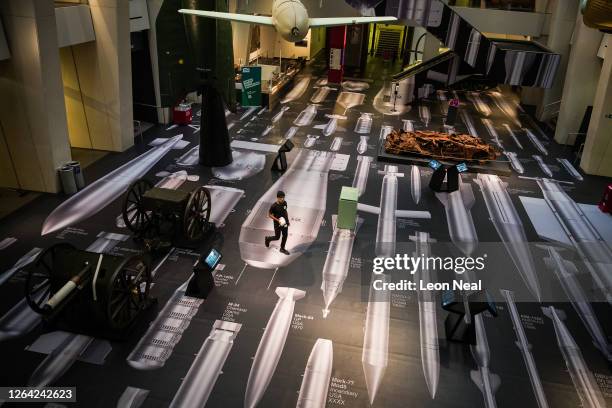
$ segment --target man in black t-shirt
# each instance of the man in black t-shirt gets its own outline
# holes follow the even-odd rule
[[[289,223],[289,219],[287,211],[287,203],[285,200],[285,193],[282,191],[278,191],[276,201],[270,208],[268,216],[273,220],[275,235],[266,237],[265,242],[266,247],[269,247],[270,242],[278,240],[282,236],[280,252],[286,255],[291,254],[284,248],[287,240]]]

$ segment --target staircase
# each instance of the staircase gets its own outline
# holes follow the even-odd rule
[[[392,30],[380,29],[378,41],[376,49],[376,56],[380,56],[387,55],[391,56],[398,52],[399,47],[401,39],[401,31],[396,30]]]

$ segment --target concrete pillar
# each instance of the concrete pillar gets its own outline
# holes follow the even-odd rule
[[[134,141],[131,69],[131,50],[129,18],[129,2],[122,0],[90,0],[89,4],[96,37],[96,41],[72,47],[90,134],[91,143],[94,149],[114,151],[123,151],[132,146]]]
[[[574,144],[575,135],[578,131],[587,106],[592,105],[594,99],[602,64],[602,60],[596,56],[603,34],[599,31],[585,26],[582,20],[582,15],[578,12],[565,79],[558,118],[555,133],[555,140],[561,144]]]
[[[542,98],[537,111],[538,118],[543,121],[549,120],[559,109],[566,72],[567,65],[569,60],[570,44],[579,7],[579,2],[575,0],[553,0],[548,36],[546,46],[554,52],[559,53],[561,57],[556,78],[552,87],[548,89],[544,89],[542,93]]]
[[[580,165],[583,170],[589,174],[604,176],[608,177],[612,176],[612,47],[608,46],[604,52],[604,60],[599,78],[593,105],[593,110],[588,130]]]
[[[555,81],[552,87],[548,89],[534,88],[524,88],[521,94],[521,102],[525,104],[536,105],[536,117],[540,120],[545,121],[558,111],[566,73],[566,69],[569,58],[570,47],[570,43],[579,6],[579,2],[575,0],[549,0],[547,4],[547,11],[550,15],[548,22],[548,32],[546,36],[534,39],[553,51],[560,54],[561,58]],[[540,2],[535,5],[541,9],[543,5]]]
[[[0,150],[5,150],[0,157],[11,159],[18,186],[13,185],[15,181],[6,180],[4,175],[0,175],[0,183],[8,186],[37,191],[56,192],[60,189],[57,168],[71,159],[59,57],[55,16],[53,0],[1,0],[0,8],[12,57],[0,63],[0,124],[5,142],[0,145]]]

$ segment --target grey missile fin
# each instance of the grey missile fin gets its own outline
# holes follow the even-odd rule
[[[475,198],[473,190],[471,185],[470,184],[461,182],[460,185],[460,191],[462,198],[462,199],[467,210],[471,209],[475,202]]]
[[[521,196],[519,197],[522,203],[536,231],[541,238],[558,243],[568,248],[573,248],[573,247],[567,235],[546,203],[543,199]]]
[[[605,213],[600,210],[597,205],[583,204],[577,203],[580,208],[583,212],[586,217],[608,245],[612,247],[612,226],[610,222],[610,215]]]
[[[470,373],[470,377],[471,379],[476,385],[481,392],[483,392],[483,384],[481,376],[480,371],[476,370],[471,370]]]
[[[556,308],[555,309],[556,313],[560,320],[564,320],[566,319],[566,315],[564,311],[560,309]],[[545,316],[552,319],[552,315],[550,311],[549,307],[542,307],[541,309]]]
[[[491,373],[490,375],[491,383],[491,388],[494,393],[496,392],[501,384],[501,381],[499,375]]]
[[[446,207],[448,204],[448,193],[435,193],[436,198]]]

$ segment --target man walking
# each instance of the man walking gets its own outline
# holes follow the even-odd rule
[[[268,216],[273,220],[275,235],[266,237],[265,242],[266,247],[269,247],[270,242],[278,240],[282,234],[280,252],[286,255],[291,254],[284,248],[287,240],[289,223],[289,219],[287,211],[287,203],[285,200],[285,193],[282,191],[277,191],[277,200],[270,208]]]

